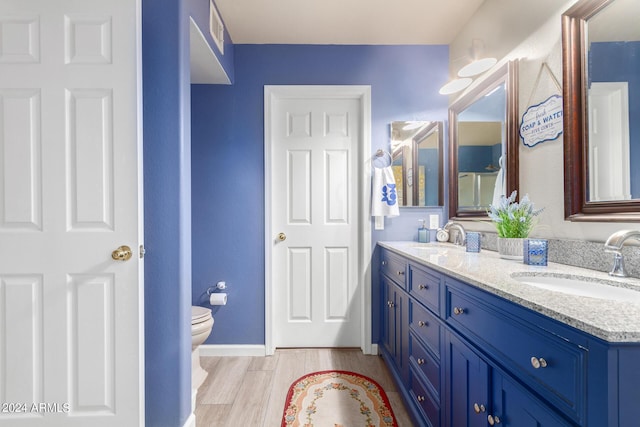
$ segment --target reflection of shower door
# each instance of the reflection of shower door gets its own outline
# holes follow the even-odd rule
[[[477,172],[460,172],[458,179],[458,206],[463,209],[482,210],[488,209],[493,200],[494,190],[497,176],[497,172],[489,172],[485,173]]]
[[[631,200],[630,181],[629,140],[628,86],[627,82],[617,82],[597,83],[593,82],[589,91],[589,186],[588,201],[617,200]]]

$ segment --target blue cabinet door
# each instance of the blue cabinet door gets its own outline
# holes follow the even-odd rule
[[[572,427],[576,425],[561,417],[557,412],[539,402],[536,398],[513,381],[494,369],[492,372],[492,404],[485,422],[489,421],[489,425],[495,425],[505,427]]]
[[[381,279],[383,292],[382,343],[386,350],[392,357],[394,362],[400,373],[402,381],[406,384],[409,378],[409,339],[408,335],[409,325],[408,295],[397,286],[394,282],[383,276]]]
[[[474,352],[467,346],[451,334],[447,334],[447,344],[446,353],[448,369],[446,371],[446,388],[447,392],[445,425],[452,427],[486,427],[489,403],[489,366]]]

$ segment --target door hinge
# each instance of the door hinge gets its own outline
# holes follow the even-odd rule
[[[146,251],[143,244],[142,243],[139,247],[139,257],[140,259],[144,258]]]

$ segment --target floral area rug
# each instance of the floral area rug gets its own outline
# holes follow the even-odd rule
[[[345,371],[322,371],[305,375],[294,382],[291,386],[287,395],[281,427],[398,427],[388,399],[384,391],[374,380],[356,373]]]

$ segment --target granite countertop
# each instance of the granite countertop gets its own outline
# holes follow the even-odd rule
[[[600,298],[580,296],[541,288],[523,283],[511,276],[534,275],[576,276],[592,281],[634,290],[640,294],[640,280],[632,278],[614,278],[603,272],[549,262],[548,266],[530,266],[518,261],[501,259],[496,251],[483,250],[479,253],[467,253],[464,248],[448,243],[421,243],[406,241],[378,242],[380,246],[407,257],[414,261],[542,314],[609,342],[640,342],[640,298],[635,302],[623,300],[619,301]]]

